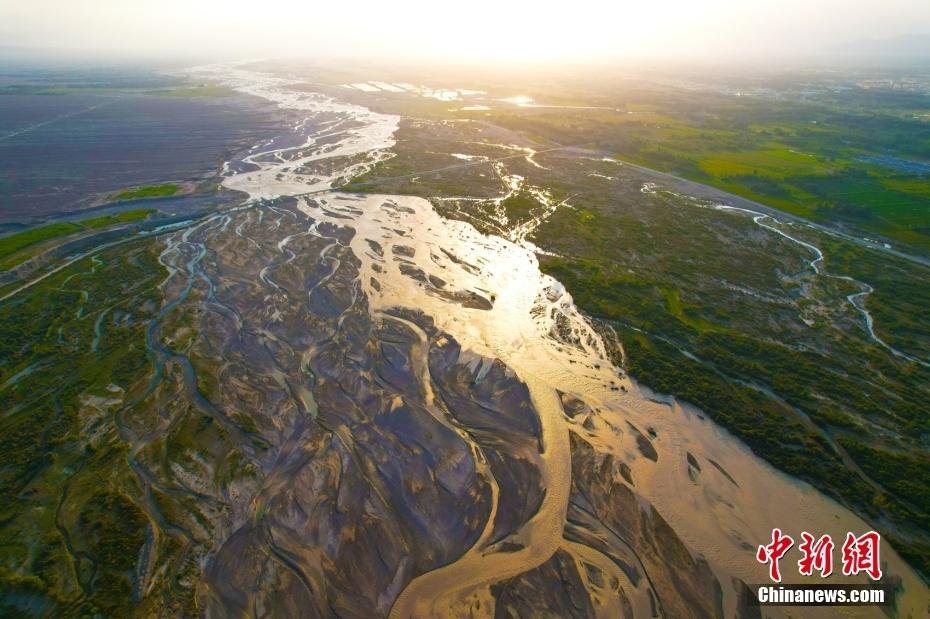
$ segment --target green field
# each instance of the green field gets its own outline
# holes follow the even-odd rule
[[[832,173],[835,168],[828,162],[820,160],[815,155],[806,155],[777,144],[764,145],[762,150],[743,152],[722,152],[710,157],[700,160],[700,166],[709,175],[721,178],[746,175],[780,179],[796,175],[818,174],[825,175]]]
[[[498,109],[471,117],[486,119],[551,143],[568,144],[592,143],[616,158],[701,182],[817,222],[855,227],[865,234],[880,235],[919,251],[930,251],[930,173],[876,163],[875,157],[887,157],[917,166],[930,162],[930,124],[893,109],[875,112],[852,106],[840,108],[817,102],[788,102],[704,92],[644,88],[605,96],[617,110],[528,110]],[[852,91],[848,96],[853,101],[860,93]]]
[[[28,248],[47,240],[75,232],[81,227],[72,223],[56,223],[35,228],[19,233],[0,238],[0,270],[6,270],[18,263],[14,255]]]
[[[113,215],[109,215],[73,222],[61,222],[41,226],[0,238],[0,271],[7,270],[29,259],[42,244],[48,241],[87,229],[95,229],[117,224],[141,220],[154,213],[154,209],[135,209]]]
[[[79,221],[78,224],[86,228],[101,228],[120,223],[125,223],[144,219],[156,211],[153,209],[134,209],[118,213]]]
[[[169,197],[175,195],[179,189],[178,185],[171,183],[155,185],[141,187],[119,193],[114,195],[109,198],[108,202],[115,202],[140,199],[148,198]]]

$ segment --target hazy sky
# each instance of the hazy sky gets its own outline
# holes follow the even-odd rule
[[[0,0],[0,45],[14,47],[76,49],[97,52],[120,51],[154,56],[200,54],[223,57],[318,55],[364,57],[419,57],[429,59],[582,59],[591,57],[666,58],[746,58],[804,55],[862,39],[930,33],[930,0],[605,0],[522,1],[500,0],[381,0]]]

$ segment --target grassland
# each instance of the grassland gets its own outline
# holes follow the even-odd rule
[[[925,252],[930,251],[930,176],[919,166],[930,160],[930,124],[891,113],[875,113],[826,107],[819,103],[784,102],[703,92],[655,91],[613,101],[616,111],[569,110],[524,112],[502,109],[486,115],[494,122],[552,142],[575,143],[588,139],[618,158],[702,182],[782,210],[823,223],[843,226],[903,243]]]
[[[169,197],[175,195],[179,189],[178,185],[171,183],[164,184],[145,186],[115,194],[109,198],[108,202],[116,202],[149,198],[154,198]]]
[[[153,209],[145,209],[143,208],[124,211],[119,213],[93,218],[80,220],[76,223],[81,226],[87,228],[101,228],[116,224],[132,222],[146,219],[150,215],[156,211]]]
[[[70,235],[88,229],[96,229],[118,224],[142,220],[156,211],[152,209],[135,209],[120,213],[71,222],[61,222],[36,227],[0,238],[0,271],[7,270],[29,259],[49,241]]]
[[[26,231],[0,238],[0,270],[6,270],[26,259],[21,257],[21,253],[27,249],[48,240],[70,234],[80,230],[80,226],[73,223],[56,223],[30,229]]]

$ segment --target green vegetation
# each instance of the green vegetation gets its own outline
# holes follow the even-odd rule
[[[926,465],[926,442],[930,429],[925,401],[930,385],[930,369],[894,356],[869,336],[861,314],[846,298],[865,289],[851,281],[817,275],[809,266],[812,251],[756,225],[749,216],[706,208],[708,204],[668,192],[642,193],[643,181],[634,168],[595,158],[556,152],[535,157],[543,170],[522,159],[503,161],[507,174],[523,176],[527,187],[541,188],[568,200],[536,230],[529,240],[549,253],[539,256],[541,268],[565,285],[581,309],[620,335],[629,373],[648,386],[695,404],[778,468],[809,482],[855,510],[896,542],[896,548],[925,575],[930,573],[930,477],[906,473]],[[489,165],[398,180],[395,170],[429,170],[443,153],[475,152],[473,129],[434,129],[407,121],[402,124],[396,154],[367,175],[368,189],[446,198],[433,203],[443,215],[468,221],[486,232],[503,235],[535,211],[531,192],[519,191],[501,205],[506,220],[485,200],[455,200],[453,196],[498,197],[505,191]],[[879,335],[894,346],[919,357],[930,358],[929,269],[802,226],[793,226],[789,232],[823,248],[828,272],[869,282],[876,290],[865,299]],[[709,168],[716,173],[766,178],[758,184],[769,191],[807,166],[804,156],[769,147],[754,157],[715,156]],[[512,126],[529,126],[538,134],[557,125],[564,134],[546,136],[564,143],[582,143],[587,129],[575,112],[532,111],[508,116]],[[810,175],[827,174],[831,163],[817,158],[811,165],[822,167]],[[720,153],[740,152],[730,145],[719,148]],[[709,174],[695,164],[695,176]]]
[[[868,299],[868,306],[875,320],[875,332],[885,341],[899,349],[923,359],[930,359],[930,288],[927,284],[927,269],[902,259],[887,255],[878,260],[873,250],[828,236],[818,235],[812,237],[804,229],[796,228],[794,232],[819,244],[829,258],[829,266],[837,272],[847,274],[861,281],[869,282],[875,289]]]
[[[930,435],[930,422],[924,404],[930,373],[915,364],[900,364],[864,336],[843,296],[848,291],[804,274],[797,284],[774,279],[767,283],[750,275],[794,270],[782,260],[772,260],[759,250],[731,248],[726,255],[707,253],[715,244],[714,231],[728,224],[719,216],[699,212],[675,213],[676,205],[653,199],[651,218],[636,224],[595,209],[558,212],[536,237],[562,257],[542,257],[542,268],[565,284],[581,308],[619,330],[630,373],[653,388],[695,403],[778,468],[811,482],[873,519],[885,518],[896,524],[891,533],[930,531],[930,477],[899,474],[911,467],[920,468],[925,458],[919,437]],[[886,429],[891,437],[869,450],[849,449],[876,426]],[[649,241],[664,259],[645,268],[629,256]],[[930,574],[930,555],[900,548],[917,567]],[[907,308],[882,305],[879,314],[911,321]],[[859,262],[880,268],[881,257],[857,248]],[[725,290],[730,285],[768,297],[758,298]],[[863,469],[865,478],[848,467],[843,460],[848,457]],[[771,256],[780,241],[766,241]],[[927,338],[929,321],[916,328]],[[817,318],[811,327],[801,321],[805,316]],[[806,298],[800,286],[814,286]],[[886,474],[883,469],[891,463],[899,463]],[[928,541],[919,536],[916,548]]]
[[[146,186],[122,192],[114,195],[109,198],[109,202],[116,202],[149,198],[169,197],[175,195],[179,189],[178,185],[171,183],[165,183],[165,184]]]
[[[153,209],[132,209],[134,210],[125,211],[118,213],[79,221],[78,224],[86,228],[101,228],[117,224],[143,220],[156,211]]]
[[[730,222],[713,212],[682,208],[674,198],[652,198],[649,218],[614,216],[593,203],[589,209],[558,211],[536,235],[536,242],[562,257],[541,257],[542,268],[564,283],[582,309],[619,330],[630,373],[653,388],[694,403],[750,445],[754,451],[784,471],[811,482],[869,517],[895,523],[887,532],[915,534],[914,544],[900,548],[917,567],[930,574],[930,554],[915,549],[930,549],[923,533],[930,530],[930,477],[901,474],[910,467],[921,468],[926,461],[920,437],[930,435],[925,399],[930,372],[915,364],[901,363],[869,339],[843,296],[851,291],[808,273],[790,257],[790,249],[774,237],[758,248],[729,246],[726,254],[710,252],[723,238],[749,238],[737,221]],[[882,280],[868,280],[905,301],[886,306],[881,295],[868,303],[881,315],[926,339],[930,334],[930,322],[911,315],[909,305],[921,302],[884,285],[901,271]],[[858,271],[890,269],[880,254],[833,240],[857,257]],[[879,426],[888,436],[869,450],[849,449]],[[661,259],[646,264],[632,256],[648,243]],[[926,288],[929,272],[916,277],[911,264],[909,286]],[[778,272],[797,273],[795,281],[773,277]],[[846,465],[847,458],[863,469],[864,477]],[[828,252],[828,268],[839,268]]]
[[[496,127],[499,143],[514,143],[501,135],[509,129],[542,145],[588,145],[620,159],[695,180],[818,222],[852,227],[867,235],[881,235],[917,251],[930,252],[930,124],[918,112],[930,109],[930,94],[862,87],[851,77],[832,82],[826,77],[768,77],[770,84],[754,76],[750,89],[716,83],[688,87],[592,74],[561,80],[561,88],[550,79],[471,76],[473,86],[503,96],[517,89],[542,103],[578,107],[520,108],[495,103],[485,111],[461,111],[459,106],[406,95],[346,91],[340,94],[384,112],[403,114],[419,123],[429,119],[440,134],[431,139],[420,135],[415,143],[435,155],[434,146],[449,129],[447,118],[468,119],[474,127]],[[418,156],[405,157],[400,143],[397,161],[387,162],[377,175],[388,176]],[[456,148],[470,148],[465,141]]]
[[[77,533],[88,548],[88,552],[96,557],[98,571],[94,576],[95,593],[85,605],[105,612],[112,616],[126,610],[126,599],[131,599],[134,580],[134,572],[140,551],[145,541],[147,521],[140,509],[122,494],[109,491],[96,493],[89,498],[78,518]]]
[[[0,508],[0,615],[108,617],[168,615],[199,616],[195,593],[204,557],[215,541],[216,501],[202,491],[216,484],[219,493],[255,477],[259,471],[246,446],[236,442],[209,398],[221,397],[221,364],[201,336],[203,321],[214,318],[203,310],[210,284],[194,277],[188,297],[175,281],[162,288],[167,272],[158,259],[164,246],[153,238],[139,238],[81,259],[0,304],[0,432],[5,438],[0,457],[0,490],[7,499]],[[251,417],[233,410],[230,422],[248,431],[257,430]],[[173,350],[169,356],[148,345],[150,335]],[[167,303],[162,290],[182,295],[178,306]],[[187,359],[195,377],[187,375]]]
[[[56,223],[30,229],[25,231],[0,238],[0,270],[7,270],[28,258],[19,256],[22,251],[48,240],[76,232],[82,228],[75,223]]]
[[[930,124],[888,109],[880,113],[855,107],[840,108],[823,102],[778,101],[761,97],[738,97],[710,91],[638,88],[622,94],[601,95],[615,110],[526,110],[498,109],[484,115],[494,122],[547,141],[564,144],[591,143],[621,159],[702,182],[791,213],[826,223],[843,223],[908,244],[925,251],[930,250],[930,165]],[[862,93],[851,91],[848,98],[854,99]]]
[[[95,616],[127,616],[133,608],[134,571],[150,524],[142,506],[145,499],[135,483],[115,419],[118,410],[145,387],[151,368],[144,342],[145,328],[161,300],[157,285],[164,276],[153,240],[142,240],[76,263],[0,305],[0,410],[4,411],[0,429],[5,438],[0,458],[0,490],[7,499],[0,511],[0,549],[5,559],[0,575],[0,614],[7,616],[29,614]]]
[[[526,191],[519,191],[500,202],[508,221],[512,224],[518,224],[529,219],[533,211],[539,208],[540,204],[536,198]]]
[[[82,220],[75,222],[62,222],[40,226],[18,233],[13,234],[0,238],[0,271],[8,270],[32,257],[40,247],[45,242],[87,229],[95,229],[117,224],[141,220],[154,213],[155,209],[135,209],[120,213]]]

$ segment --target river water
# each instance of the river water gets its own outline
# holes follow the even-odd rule
[[[350,248],[361,264],[358,279],[373,316],[398,307],[422,311],[466,350],[500,360],[526,384],[539,418],[544,448],[537,464],[546,490],[540,509],[513,536],[520,548],[505,552],[488,545],[489,525],[475,545],[457,560],[412,579],[401,591],[392,608],[391,617],[494,614],[490,586],[539,566],[561,550],[579,564],[596,565],[620,582],[636,616],[652,615],[644,580],[633,584],[613,562],[591,547],[565,539],[566,516],[572,494],[572,432],[602,453],[627,464],[638,501],[658,511],[692,555],[704,557],[722,587],[722,605],[728,617],[738,612],[735,579],[747,583],[764,583],[768,569],[755,561],[756,546],[768,542],[775,526],[799,539],[802,530],[843,540],[848,530],[861,534],[871,529],[865,522],[815,489],[778,472],[694,408],[649,392],[612,365],[601,337],[574,307],[571,298],[558,282],[540,272],[532,247],[477,232],[470,224],[441,218],[427,200],[410,196],[350,195],[328,190],[336,179],[358,172],[388,156],[400,118],[290,88],[292,81],[227,66],[197,69],[242,91],[306,113],[306,118],[279,141],[257,145],[244,160],[228,163],[224,185],[247,193],[253,201],[291,196],[298,200],[298,208],[316,221],[355,228]],[[901,581],[897,616],[925,617],[928,589],[886,542],[882,548],[885,575]],[[592,412],[583,426],[564,414],[560,393],[582,400]],[[610,596],[600,596],[595,606],[601,616],[616,616],[619,606]],[[844,617],[883,616],[877,608],[848,608]],[[786,582],[799,581],[790,553],[782,563]],[[836,610],[810,608],[803,616],[836,616]],[[642,440],[649,440],[656,458],[643,457]],[[769,616],[790,616],[773,607]],[[635,426],[639,432],[617,430]]]

